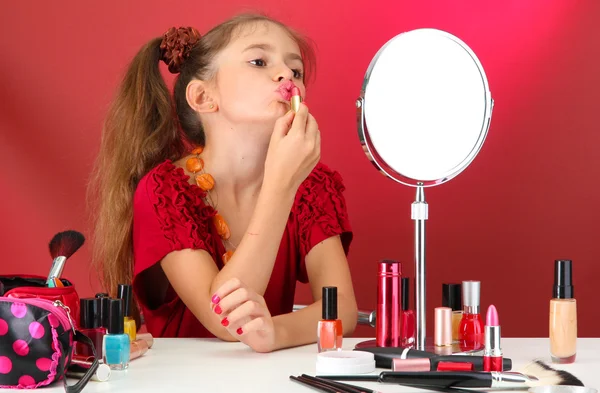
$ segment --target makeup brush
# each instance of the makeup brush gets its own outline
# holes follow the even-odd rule
[[[292,376],[290,378],[299,382],[304,383],[313,387],[316,389],[319,387],[324,385],[332,389],[339,389],[336,391],[343,393],[382,393],[378,391],[363,387],[339,382],[335,382],[331,380],[318,377],[313,377],[303,373],[302,376],[296,378]],[[455,388],[448,388],[425,386],[411,386],[419,389],[423,389],[429,391],[433,391],[457,393],[472,393],[471,390]]]
[[[65,265],[67,259],[69,258],[84,244],[85,238],[81,233],[73,230],[70,230],[58,233],[50,240],[49,247],[51,256],[53,259],[52,265],[46,282],[47,286],[54,287],[54,278],[59,279]]]
[[[320,378],[349,381],[375,381],[385,383],[394,383],[402,385],[418,387],[423,386],[441,387],[446,388],[452,387],[477,388],[523,388],[550,385],[584,386],[580,380],[568,372],[556,370],[541,361],[536,361],[525,368],[527,374],[514,372],[392,372],[383,372],[377,375],[320,376]]]

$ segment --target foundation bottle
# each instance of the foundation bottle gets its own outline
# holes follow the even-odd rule
[[[576,300],[574,297],[574,287],[572,284],[572,260],[556,260],[555,265],[553,293],[553,297],[550,301],[549,330],[551,359],[555,363],[574,363],[576,356],[577,326],[577,313]]]

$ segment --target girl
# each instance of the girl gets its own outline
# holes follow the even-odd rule
[[[241,341],[260,353],[317,341],[316,322],[321,319],[321,294],[323,286],[337,286],[339,315],[346,335],[356,328],[357,309],[346,257],[352,234],[346,210],[341,176],[320,163],[320,134],[316,120],[303,103],[297,113],[290,110],[289,98],[295,87],[305,96],[305,71],[311,60],[310,46],[297,33],[278,22],[260,15],[241,15],[214,28],[202,37],[194,28],[173,28],[144,46],[131,62],[105,123],[94,183],[99,197],[95,258],[101,264],[103,283],[114,294],[118,283],[133,283],[135,294],[149,331],[156,337],[217,337],[226,341]],[[315,302],[300,311],[292,312],[296,281],[309,282]],[[162,60],[170,72],[178,74],[171,97],[158,67]]]

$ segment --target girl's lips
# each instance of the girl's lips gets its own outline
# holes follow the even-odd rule
[[[300,95],[300,91],[294,84],[294,83],[290,81],[287,81],[283,83],[275,90],[280,93],[285,100],[289,101],[293,95]]]
[[[285,89],[282,89],[278,90],[281,95],[282,96],[284,100],[288,101],[290,100],[292,95],[290,91]]]

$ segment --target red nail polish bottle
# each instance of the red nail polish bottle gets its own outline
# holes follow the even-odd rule
[[[460,346],[462,351],[475,350],[481,350],[484,346],[484,324],[480,314],[480,281],[462,281],[463,314],[459,329],[459,340]]]
[[[337,306],[337,287],[322,287],[322,320],[318,322],[318,328],[317,332],[318,336],[318,352],[337,350],[341,350],[343,337],[342,322],[338,317]]]
[[[102,354],[103,338],[106,333],[106,328],[101,326],[101,316],[100,312],[101,302],[101,298],[85,298],[80,300],[80,331],[91,339],[96,350],[96,355],[101,360],[103,353]],[[93,355],[91,348],[80,343],[76,343],[75,350],[76,355],[88,357]]]
[[[402,293],[402,315],[401,338],[401,347],[410,347],[415,343],[416,323],[415,314],[413,310],[409,310],[409,277],[402,277],[401,281]]]

